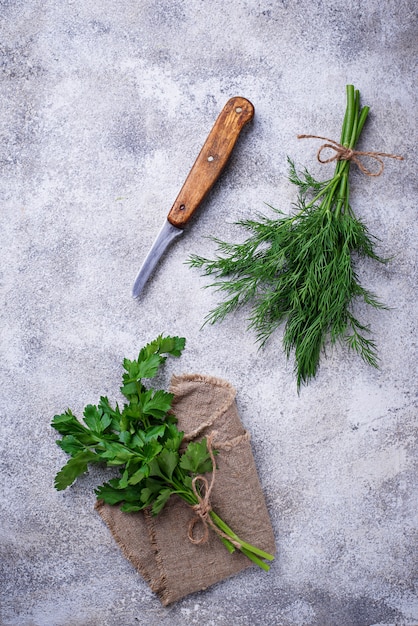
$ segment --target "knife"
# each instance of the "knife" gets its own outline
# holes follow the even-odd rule
[[[145,259],[134,282],[132,293],[133,298],[138,297],[151,274],[167,248],[176,238],[183,234],[184,228],[218,178],[227,162],[242,129],[254,116],[254,107],[248,100],[242,97],[234,97],[227,102],[218,117],[203,146],[160,231]]]

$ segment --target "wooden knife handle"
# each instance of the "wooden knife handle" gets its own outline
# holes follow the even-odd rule
[[[180,228],[184,227],[218,178],[224,167],[232,151],[240,133],[245,124],[254,117],[254,107],[248,100],[242,97],[233,97],[226,103],[215,123],[167,217],[168,221],[174,226]]]

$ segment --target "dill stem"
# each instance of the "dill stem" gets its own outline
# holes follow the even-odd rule
[[[355,146],[357,134],[357,128],[359,112],[359,91],[355,89],[354,96],[354,109],[353,114],[352,125],[350,131],[350,136],[349,147],[352,148]]]
[[[335,210],[335,216],[338,218],[341,212],[342,207],[347,208],[348,202],[348,167],[347,170],[343,172],[337,197],[337,202]]]
[[[348,178],[350,166],[350,161],[338,161],[336,165],[333,177],[324,187],[299,213],[292,218],[297,219],[300,215],[311,208],[321,198],[325,197],[321,204],[321,208],[327,212],[331,211],[336,199],[335,214],[339,216],[343,207],[347,210],[349,202],[349,191]],[[340,141],[343,146],[352,149],[355,147],[367,117],[369,111],[369,107],[363,107],[360,111],[360,95],[359,90],[355,90],[353,85],[347,85],[346,89],[347,103],[342,128]]]
[[[355,90],[353,85],[347,85],[346,91],[347,99],[347,104],[342,127],[341,138],[341,144],[350,149],[354,149],[359,138],[369,111],[369,107],[364,107],[360,110],[360,95],[359,90]],[[342,210],[349,211],[349,188],[348,179],[350,167],[350,161],[337,161],[331,184],[325,190],[329,194],[324,204],[328,212],[335,203],[334,211],[336,218],[340,216]],[[338,180],[338,185],[333,186],[332,182]]]
[[[295,216],[295,218],[306,211],[308,209],[312,207],[317,201],[318,200],[327,193],[328,193],[329,189],[335,184],[336,177],[337,175],[339,179],[339,174],[334,174],[334,176],[322,190]]]
[[[355,113],[355,91],[353,85],[347,85],[346,90],[347,98],[347,102],[346,115],[344,119],[343,126],[343,138],[342,145],[349,148]]]
[[[353,85],[347,85],[347,105],[343,123],[342,134],[342,145],[354,150],[369,112],[369,107],[366,106],[360,109],[360,95],[359,90],[355,90]],[[340,179],[339,189],[336,197],[335,216],[339,217],[343,208],[346,212],[350,210],[349,201],[349,188],[348,179],[350,167],[350,161],[339,161],[336,166],[334,175],[334,179],[338,176]]]
[[[341,182],[341,174],[338,173],[337,176],[334,176],[333,181],[333,185],[330,190],[327,197],[324,201],[324,208],[327,213],[330,213],[332,208],[335,193]]]
[[[360,115],[358,120],[356,137],[353,146],[354,147],[357,142],[359,138],[365,122],[367,118],[370,108],[371,107],[365,106],[361,109]]]

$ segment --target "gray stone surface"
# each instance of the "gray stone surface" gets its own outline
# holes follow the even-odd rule
[[[414,443],[416,422],[416,72],[416,3],[411,0],[376,0],[214,1],[0,0],[1,89],[0,93],[1,227],[1,528],[1,626],[184,626],[356,626],[418,623],[416,588],[416,508]],[[122,555],[93,508],[97,473],[93,473],[62,494],[53,490],[53,477],[65,460],[49,425],[53,415],[69,407],[77,412],[104,393],[117,397],[122,357],[134,357],[140,347],[161,332],[187,336],[188,347],[181,361],[169,362],[160,382],[166,386],[172,373],[197,372],[223,377],[237,386],[239,411],[252,436],[254,453],[277,540],[278,556],[268,575],[254,568],[165,609]],[[207,234],[234,241],[241,233],[233,222],[265,209],[265,201],[288,211],[296,193],[287,180],[287,155],[325,179],[333,169],[315,162],[316,143],[296,140],[297,133],[325,134],[338,138],[345,101],[345,84],[355,83],[372,109],[361,147],[404,154],[405,162],[387,162],[383,177],[370,179],[352,171],[352,201],[356,211],[381,240],[379,251],[394,258],[385,268],[366,262],[357,267],[363,281],[391,307],[386,311],[357,310],[373,326],[382,366],[377,372],[339,346],[329,351],[316,380],[297,394],[291,365],[281,351],[281,331],[259,352],[243,311],[219,326],[201,328],[205,313],[218,302],[215,292],[202,289],[207,281],[183,263],[191,252],[211,255],[215,249]],[[257,116],[243,134],[228,167],[183,238],[173,246],[138,302],[130,299],[132,281],[223,104],[235,94],[252,100]]]

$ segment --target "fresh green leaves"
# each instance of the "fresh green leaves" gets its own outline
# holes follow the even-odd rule
[[[364,225],[354,214],[350,205],[348,177],[350,166],[350,160],[338,160],[333,178],[322,182],[316,180],[306,169],[299,175],[293,162],[289,160],[290,170],[289,180],[299,189],[296,210],[289,216],[275,208],[273,217],[258,215],[256,220],[244,220],[239,223],[250,235],[243,243],[232,244],[215,239],[220,254],[213,260],[193,255],[189,260],[190,266],[201,269],[205,275],[215,276],[215,281],[210,285],[223,294],[224,299],[205,319],[211,323],[223,320],[228,314],[245,305],[250,304],[249,328],[254,329],[259,343],[263,345],[280,325],[285,322],[283,341],[285,353],[295,355],[295,370],[298,388],[316,375],[321,357],[327,343],[340,340],[358,353],[370,365],[377,366],[376,346],[369,336],[369,328],[357,320],[353,311],[355,300],[362,300],[369,306],[383,308],[375,296],[361,286],[353,262],[360,257],[367,257],[375,261],[386,262],[375,253],[375,240]],[[355,147],[368,114],[368,107],[361,108],[359,93],[353,86],[347,85],[347,106],[341,136],[341,144],[351,149]]]
[[[87,426],[93,431],[99,434],[104,433],[107,428],[111,424],[112,420],[111,416],[109,414],[105,413],[99,408],[92,405],[87,405],[84,410],[84,421]]]
[[[123,359],[124,368],[122,393],[128,400],[121,409],[116,404],[113,408],[107,397],[101,397],[98,406],[88,404],[83,411],[84,423],[79,422],[70,410],[53,418],[52,425],[63,437],[57,444],[72,457],[57,475],[55,485],[58,490],[63,490],[74,482],[76,478],[87,471],[89,463],[100,463],[110,467],[120,467],[120,477],[112,479],[96,490],[97,496],[110,504],[120,503],[125,511],[139,510],[151,505],[155,514],[161,510],[171,493],[182,493],[191,504],[197,502],[190,488],[189,472],[211,471],[205,440],[198,444],[190,443],[181,457],[179,450],[184,434],[176,427],[176,418],[170,413],[173,398],[172,394],[165,391],[146,387],[142,379],[155,377],[168,356],[180,357],[185,345],[185,338],[160,336],[142,348],[136,360]]]
[[[123,377],[123,385],[120,391],[131,401],[142,392],[142,379],[149,379],[155,377],[160,367],[165,361],[168,355],[179,357],[184,349],[186,339],[178,337],[163,337],[161,334],[157,339],[143,347],[140,352],[137,360],[133,361],[124,358],[123,366],[125,370]]]
[[[149,507],[154,515],[160,513],[172,494],[176,494],[191,506],[198,504],[197,492],[192,488],[192,478],[199,474],[213,471],[212,463],[206,440],[189,443],[185,449],[181,448],[184,433],[178,430],[175,417],[171,412],[173,395],[164,391],[146,387],[142,379],[155,377],[168,356],[180,357],[185,345],[185,338],[160,336],[142,348],[136,360],[124,359],[123,364],[124,371],[121,390],[127,401],[120,410],[117,403],[113,408],[107,397],[101,397],[98,405],[87,405],[83,411],[84,423],[79,422],[70,410],[55,416],[51,424],[63,437],[56,443],[71,457],[55,478],[56,490],[63,490],[69,486],[81,475],[87,472],[89,464],[102,464],[108,467],[119,467],[119,477],[115,477],[97,488],[95,492],[98,498],[111,505],[119,505],[124,512],[136,512]],[[242,541],[242,551],[255,563],[267,571],[268,567],[260,558],[260,550]],[[241,541],[212,510],[213,524],[237,543]],[[222,540],[230,552],[234,550],[234,545],[223,536]],[[261,557],[270,560],[274,557],[261,551]]]
[[[149,472],[149,465],[167,443],[170,451],[178,449],[182,435],[175,426],[175,417],[169,414],[173,395],[162,390],[146,389],[141,379],[155,377],[168,355],[179,357],[185,344],[185,338],[160,336],[143,348],[135,361],[124,360],[123,365],[125,370],[123,392],[130,400],[121,411],[118,405],[112,407],[107,397],[101,397],[98,406],[87,405],[83,411],[84,424],[78,421],[70,410],[53,418],[52,425],[63,437],[57,444],[72,457],[57,475],[56,484],[57,489],[61,490],[72,484],[77,477],[87,471],[88,463],[103,463],[109,466],[125,466],[124,473],[118,484],[122,488],[132,484],[138,484]]]
[[[171,489],[169,488],[163,488],[159,493],[157,497],[154,501],[154,503],[152,508],[152,512],[155,516],[156,515],[161,511],[168,500],[172,493]]]
[[[193,475],[206,473],[212,471],[212,461],[207,446],[207,442],[205,438],[200,441],[195,443],[191,442],[182,456],[180,462],[180,467]]]
[[[84,451],[77,452],[67,463],[56,476],[54,485],[57,490],[63,490],[72,484],[77,477],[87,471],[88,464],[94,462],[98,462],[99,458],[96,454],[88,450],[82,450]]]
[[[157,419],[164,419],[171,406],[173,395],[162,390],[148,390],[142,394],[141,404],[143,415],[151,416]]]

